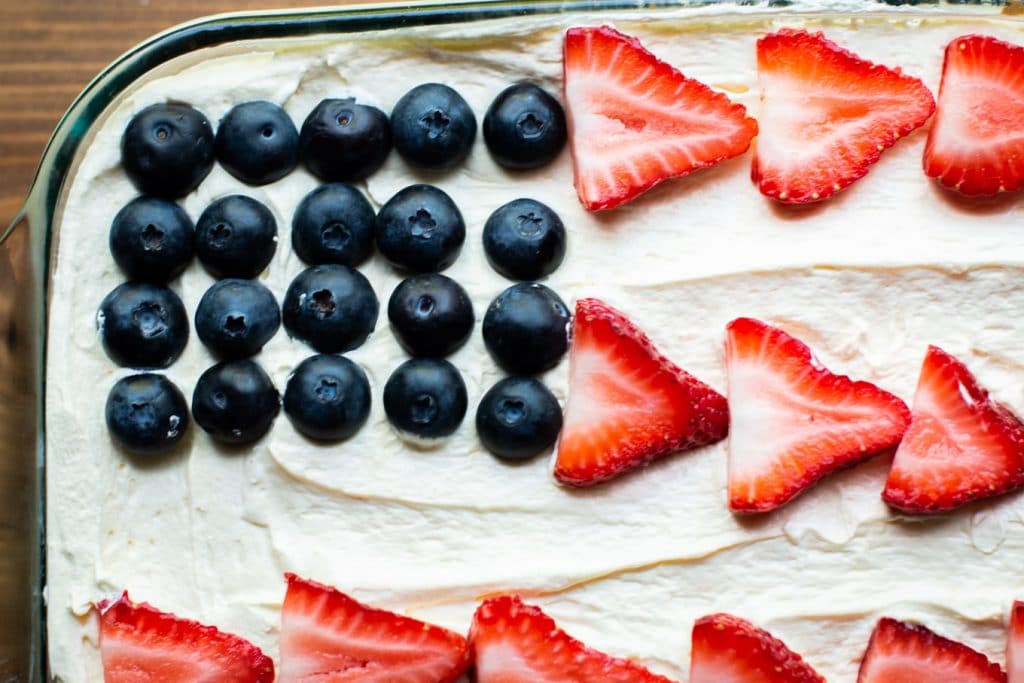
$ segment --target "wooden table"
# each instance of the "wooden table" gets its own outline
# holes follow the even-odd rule
[[[46,143],[61,115],[86,84],[121,53],[153,34],[199,16],[231,11],[322,6],[331,0],[0,0],[0,232],[7,226],[20,207]],[[38,636],[24,622],[33,572],[37,571],[29,539],[32,498],[28,484],[34,445],[12,438],[12,425],[24,425],[35,417],[32,409],[25,409],[25,397],[31,395],[32,370],[11,362],[9,356],[0,359],[0,466],[0,683],[26,683],[27,652]],[[0,319],[5,330],[2,341],[14,348],[11,297],[19,297],[18,286],[0,287]],[[11,283],[9,265],[0,282]],[[0,343],[0,354],[10,352]],[[17,433],[23,436],[28,433],[18,426]],[[12,394],[22,401],[8,400]]]

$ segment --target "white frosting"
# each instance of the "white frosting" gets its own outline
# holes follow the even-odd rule
[[[554,482],[546,458],[510,467],[485,453],[473,429],[474,406],[500,375],[478,333],[451,359],[467,381],[470,410],[455,437],[436,451],[410,448],[389,429],[381,404],[382,385],[405,356],[382,318],[366,344],[349,354],[369,375],[374,402],[369,422],[351,441],[324,447],[300,437],[282,413],[268,436],[246,452],[223,450],[194,424],[180,454],[152,464],[133,462],[113,446],[102,421],[109,386],[126,373],[104,355],[95,331],[95,311],[103,296],[123,279],[106,249],[112,216],[136,194],[119,166],[119,137],[132,112],[159,100],[190,101],[216,122],[234,103],[262,97],[282,104],[298,124],[322,97],[353,96],[388,110],[406,90],[423,81],[443,81],[461,91],[480,118],[495,95],[509,83],[528,78],[560,91],[561,33],[569,25],[610,21],[691,76],[729,93],[756,115],[759,105],[753,44],[758,36],[781,25],[819,25],[837,42],[874,61],[901,66],[937,91],[943,47],[954,36],[979,31],[1022,43],[1022,23],[994,18],[926,19],[916,12],[807,21],[795,16],[695,14],[539,17],[302,41],[251,43],[186,56],[139,83],[113,105],[85,153],[67,195],[52,291],[47,393],[49,653],[52,675],[65,682],[100,680],[91,602],[128,588],[132,597],[250,638],[275,658],[284,570],[318,579],[373,603],[465,632],[481,595],[518,590],[588,644],[685,679],[692,620],[715,610],[737,614],[773,631],[832,681],[852,681],[873,623],[882,614],[915,619],[1002,660],[1004,613],[1014,597],[1024,597],[1024,500],[1016,493],[936,519],[909,522],[892,516],[880,500],[888,456],[835,475],[773,515],[741,520],[726,510],[726,443],[678,455],[590,491],[564,490]],[[518,196],[535,197],[554,207],[570,230],[566,260],[548,282],[568,302],[595,295],[625,311],[672,360],[724,391],[722,343],[725,322],[742,314],[772,321],[804,339],[827,366],[911,398],[927,343],[961,356],[999,399],[1024,412],[1024,238],[1024,200],[1020,195],[972,206],[948,197],[922,175],[923,130],[888,151],[867,177],[820,207],[785,209],[760,196],[749,180],[749,154],[656,190],[613,213],[587,214],[575,199],[568,151],[542,171],[512,174],[495,166],[479,138],[468,162],[451,173],[424,177],[394,155],[362,188],[376,206],[413,181],[433,182],[452,195],[465,216],[469,238],[449,273],[470,291],[479,322],[490,299],[509,284],[489,268],[481,247],[481,229],[491,210]],[[303,265],[290,249],[289,228],[295,205],[318,182],[302,169],[267,187],[247,188],[218,167],[182,204],[194,220],[213,199],[239,191],[267,204],[279,220],[279,249],[262,279],[279,298]],[[280,331],[257,358],[282,390],[290,370],[312,351]],[[212,358],[193,333],[182,357],[166,373],[188,394]],[[212,279],[195,263],[173,285],[191,313]],[[400,277],[376,255],[362,267],[384,307]],[[566,362],[544,378],[564,401]]]

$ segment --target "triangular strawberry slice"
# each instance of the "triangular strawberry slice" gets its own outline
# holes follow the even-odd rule
[[[322,681],[372,683],[453,683],[468,669],[468,643],[463,636],[449,630],[391,612],[362,604],[334,588],[286,573],[288,586],[282,610],[282,623],[280,639],[280,683],[318,683]]]
[[[872,384],[829,372],[814,356],[807,345],[779,329],[750,318],[738,318],[727,325],[726,357],[731,418],[729,452],[729,505],[733,511],[747,513],[768,511],[783,505],[829,473],[854,464],[898,444],[909,422],[909,410],[902,400]]]
[[[938,112],[928,138],[924,156],[925,173],[945,186],[967,195],[988,196],[1024,188],[1024,48],[987,36],[969,35],[955,39],[947,46],[939,95]]]
[[[475,680],[481,683],[672,683],[669,679],[651,672],[644,667],[628,659],[612,657],[589,647],[558,628],[554,620],[537,607],[524,604],[517,596],[501,596],[485,600],[478,608],[474,616],[470,634]]]
[[[1006,666],[1008,683],[1024,683],[1024,602],[1015,601],[1011,609],[1010,622],[1007,635],[1006,656]]]
[[[193,683],[271,683],[274,679],[274,666],[272,660],[253,644],[235,635],[160,611],[145,603],[133,603],[126,591],[117,601],[99,603],[99,645],[105,683],[176,683],[182,681]]]
[[[888,618],[881,618],[873,631],[859,670],[857,683],[1005,683],[1006,677],[998,664],[989,661],[986,656],[961,643],[939,636],[925,627]]]
[[[825,679],[798,655],[769,633],[740,618],[727,614],[714,614],[700,618],[695,622],[692,633],[690,683],[825,683]]]
[[[644,334],[620,312],[596,299],[582,299],[577,302],[572,328],[568,393],[563,427],[557,450],[554,476],[562,483],[578,486],[591,485],[611,478],[666,454],[707,445],[724,439],[728,430],[728,405],[724,397],[662,356]]]
[[[923,363],[913,403],[911,423],[897,451],[883,493],[883,499],[890,505],[904,512],[925,513],[948,511],[973,500],[1001,494],[1024,485],[1024,422],[1006,407],[994,401],[962,362],[937,347],[930,346]]]
[[[570,28],[566,34],[564,45],[564,84],[570,145],[574,162],[575,185],[580,201],[589,210],[610,209],[626,202],[668,178],[682,176],[744,153],[757,132],[757,123],[746,115],[745,108],[696,80],[690,79],[646,50],[638,40],[606,26]]]
[[[933,96],[920,80],[861,58],[830,41],[821,34],[788,28],[758,39],[757,56],[762,103],[759,119],[760,132],[752,167],[752,178],[764,195],[781,202],[799,204],[825,200],[862,177],[897,140],[922,125],[935,109]]]

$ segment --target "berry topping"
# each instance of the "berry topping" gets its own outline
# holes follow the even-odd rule
[[[858,683],[946,682],[951,683],[1005,683],[1007,679],[998,664],[989,661],[986,656],[961,643],[939,636],[925,627],[888,618],[881,618],[873,631],[859,670]]]
[[[280,683],[304,683],[356,681],[406,683],[454,683],[469,667],[468,643],[462,635],[421,621],[363,604],[331,587],[286,573],[288,585],[282,609]]]
[[[173,201],[152,197],[138,197],[122,208],[114,218],[109,235],[109,248],[114,259],[121,269],[130,279],[158,283],[165,283],[183,272],[193,255],[194,231],[192,222],[184,210]]]
[[[441,274],[427,273],[413,276],[401,282],[392,293],[388,306],[388,316],[394,332],[404,349],[414,356],[429,357],[442,357],[451,354],[463,344],[472,332],[474,321],[472,304],[466,291],[454,280]]]
[[[475,612],[470,633],[470,643],[476,680],[480,682],[519,683],[673,683],[628,659],[614,657],[591,648],[560,629],[554,620],[537,607],[525,604],[516,596],[500,596],[485,600]]]
[[[289,335],[302,341],[321,353],[334,353],[347,351],[362,345],[375,327],[379,311],[379,303],[368,280],[359,272],[345,265],[326,264],[308,268],[298,274],[286,292],[283,305],[283,322]]]
[[[662,356],[643,332],[618,311],[596,299],[580,299],[576,305],[570,353],[569,386],[565,412],[565,421],[558,447],[554,475],[560,482],[576,486],[587,486],[609,479],[664,455],[715,443],[725,438],[728,431],[729,407],[724,397]]]
[[[1011,609],[1010,620],[1007,637],[1006,652],[1006,665],[1007,679],[1009,683],[1024,683],[1024,602],[1014,601]]]
[[[261,367],[250,359],[219,363],[205,371],[197,381],[192,398],[192,412],[195,420],[214,440],[231,445],[245,445],[255,442],[268,432],[279,411],[280,404],[279,395],[271,380]]]
[[[270,290],[258,281],[237,279],[226,279],[214,283],[204,294],[197,307],[194,320],[197,336],[216,355],[223,359],[243,358],[256,354],[279,329],[281,317],[277,302]]]
[[[417,184],[402,189],[382,206],[376,218],[376,241],[378,248],[388,261],[397,267],[412,272],[436,272],[446,269],[457,259],[465,239],[465,225],[461,213],[450,197],[436,186]]]
[[[108,356],[119,366],[141,368],[166,368],[176,360],[186,345],[189,334],[188,318],[182,300],[170,289],[152,284],[131,282],[122,284],[110,292],[101,303],[97,315],[97,326],[103,346]]]
[[[272,683],[275,679],[273,662],[261,650],[242,638],[199,623],[159,611],[146,603],[133,603],[125,592],[116,602],[99,604],[99,646],[105,683],[156,683],[160,681],[215,681],[219,683]]]
[[[726,614],[714,614],[700,618],[695,622],[692,632],[690,683],[825,683],[825,679],[782,642],[767,632],[738,617]]]
[[[531,375],[545,371],[556,366],[567,350],[570,315],[567,307],[554,291],[539,283],[518,283],[506,289],[495,298],[486,311],[482,327],[484,343],[500,366],[512,374]]]
[[[973,500],[1001,494],[1024,485],[1024,423],[1007,407],[993,400],[963,363],[937,347],[930,346],[924,361],[914,398],[910,424],[897,451],[883,493],[883,499],[894,508],[910,513],[927,513],[948,511]]]
[[[646,50],[637,40],[606,26],[569,28],[564,43],[564,78],[570,144],[575,167],[575,186],[581,203],[589,210],[610,209],[627,202],[666,179],[682,176],[746,152],[757,130],[757,123],[746,115],[745,108],[698,81],[690,79]]]
[[[217,159],[226,170],[241,181],[251,185],[264,185],[284,177],[294,169],[298,161],[299,136],[294,124],[286,112],[278,105],[265,101],[249,101],[235,106],[224,116],[218,127],[215,144]]]
[[[521,170],[538,168],[550,162],[559,154],[565,144],[567,135],[565,114],[560,103],[550,94],[536,84],[524,82],[509,86],[498,95],[487,110],[483,123],[484,139],[494,161],[507,169]]]
[[[467,393],[465,385],[457,369],[448,361],[437,359],[411,359],[399,366],[388,379],[384,389],[383,402],[388,419],[399,434],[413,441],[422,440],[427,442],[449,436],[459,427],[467,408]]]
[[[1024,189],[1024,166],[1020,161],[1024,156],[1024,47],[1008,43],[989,36],[968,35],[952,40],[946,50],[936,118],[929,134],[924,156],[924,167],[927,175],[938,179],[942,185],[967,195],[990,196],[1003,192]]]
[[[550,448],[557,437],[562,425],[562,412],[557,400],[545,385],[533,378],[508,377],[499,381],[483,397],[478,407],[476,417],[476,429],[481,442],[491,453],[504,460],[519,461],[529,459]]]
[[[536,200],[523,198],[514,200],[500,207],[491,214],[484,227],[483,243],[488,261],[495,270],[505,277],[514,280],[538,280],[552,273],[562,262],[566,249],[566,231],[558,215],[546,205]]]
[[[292,224],[292,245],[296,254],[308,264],[338,263],[354,267],[370,256],[373,248],[375,213],[368,200],[354,187],[340,183],[333,183],[316,188],[302,199],[296,210]]]
[[[394,138],[395,149],[408,161],[424,168],[441,170],[451,168],[460,162],[469,154],[476,134],[477,124],[472,110],[463,98],[452,88],[438,83],[427,83],[415,87],[399,99],[392,112],[390,120]]]
[[[340,99],[325,99],[316,106],[303,123],[300,135],[300,155],[305,164],[313,174],[325,181],[354,182],[368,177],[384,163],[392,144],[391,131],[387,116],[383,111],[374,107],[355,103],[354,98]]]
[[[814,356],[809,346],[780,330],[753,319],[738,318],[727,325],[726,358],[731,416],[729,452],[729,507],[735,512],[766,512],[784,504],[827,475],[861,461],[898,444],[909,422],[910,413],[902,400],[872,384],[829,372]]]
[[[365,372],[357,365],[345,357],[334,355],[317,355],[306,359],[297,367],[287,382],[283,400],[284,410],[297,430],[314,439],[334,441],[348,438],[355,434],[365,422],[369,415],[371,396],[369,383]]]
[[[175,384],[162,375],[145,373],[122,378],[112,388],[108,396],[105,409],[106,424],[109,432],[125,450],[136,455],[153,456],[166,452],[181,440],[187,430],[189,422],[188,408],[184,396]]]
[[[171,198],[183,197],[196,188],[209,173],[214,163],[214,135],[210,122],[203,114],[189,105],[176,103],[153,104],[134,115],[128,124],[121,140],[121,161],[126,173],[142,194]]]
[[[933,97],[921,81],[893,69],[869,62],[831,42],[821,34],[786,28],[757,40],[757,54],[762,106],[758,120],[760,129],[751,175],[763,194],[781,202],[799,204],[825,200],[864,176],[885,150],[925,122],[936,108]]]
[[[231,195],[215,201],[206,208],[200,217],[196,226],[196,252],[199,259],[211,274],[219,278],[255,278],[266,268],[275,254],[277,239],[277,226],[275,218],[268,208],[256,200],[242,195]]]

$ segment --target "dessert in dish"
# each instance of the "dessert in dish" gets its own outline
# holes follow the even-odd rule
[[[245,42],[192,54],[161,67],[112,104],[84,150],[63,202],[51,295],[48,373],[48,634],[52,675],[65,682],[102,679],[106,622],[142,609],[132,598],[218,630],[216,638],[259,680],[269,654],[282,681],[316,670],[302,646],[351,609],[395,636],[415,630],[390,612],[420,621],[421,649],[449,668],[424,675],[446,681],[471,661],[479,681],[517,671],[526,680],[723,680],[722,667],[787,672],[788,680],[882,680],[886,666],[924,652],[921,672],[965,661],[964,680],[1002,680],[1008,608],[1024,591],[1016,566],[1024,536],[1018,485],[1020,391],[1020,196],[980,203],[943,190],[982,195],[1018,188],[1011,133],[1020,89],[999,68],[1021,42],[1016,20],[902,12],[828,17],[712,10],[525,18],[311,40]],[[156,268],[104,238],[142,190],[165,219],[122,220],[145,243],[158,225],[195,221],[194,257],[184,267],[172,243]],[[154,174],[132,127],[158,132],[170,101],[200,149],[181,150],[182,168]],[[502,124],[524,100],[538,103],[556,133],[535,148],[507,143]],[[502,236],[501,208],[530,199],[521,231],[546,239],[545,258],[533,262]],[[257,119],[285,141],[252,159],[239,152],[227,132]],[[980,124],[961,105],[991,96],[1005,94],[998,118]],[[540,417],[522,434],[501,428],[508,409],[537,405]],[[442,118],[408,116],[422,97],[444,102]],[[954,453],[969,466],[951,474],[935,467],[935,453]],[[352,396],[329,413],[314,409],[310,396]],[[344,205],[345,225],[324,224],[318,212]],[[339,636],[337,671],[358,659]],[[895,512],[950,511],[940,518],[907,518]],[[258,112],[235,107],[257,100],[282,107]],[[430,292],[426,326],[416,315],[423,292]],[[544,96],[565,104],[564,138],[554,107]],[[143,434],[135,406],[155,411]],[[812,125],[819,118],[845,123],[822,132]],[[747,651],[750,660],[722,659],[725,650]],[[376,651],[366,664],[398,665]],[[554,652],[573,653],[553,674]],[[437,136],[405,130],[418,120]],[[506,91],[523,80],[540,90]],[[167,451],[148,460],[130,451]]]

